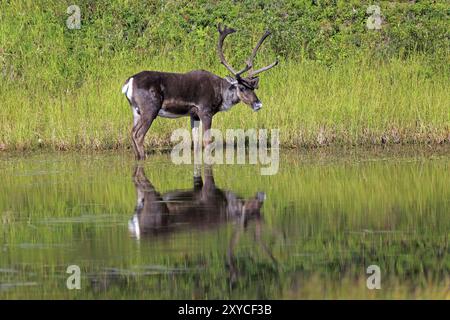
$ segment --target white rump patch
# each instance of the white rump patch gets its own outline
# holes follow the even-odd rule
[[[133,78],[130,78],[125,84],[122,88],[122,93],[126,95],[129,100],[131,100],[133,91]]]

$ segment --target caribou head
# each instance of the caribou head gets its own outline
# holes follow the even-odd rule
[[[221,62],[232,75],[233,76],[226,77],[227,81],[232,85],[231,89],[234,90],[239,100],[248,105],[255,111],[257,111],[263,106],[256,94],[254,90],[258,88],[259,80],[258,74],[268,70],[272,68],[278,64],[278,60],[269,65],[253,71],[253,65],[254,59],[260,47],[266,38],[270,35],[270,31],[265,31],[265,32],[257,43],[248,59],[246,60],[245,65],[241,70],[237,71],[226,61],[223,51],[223,43],[226,37],[231,34],[236,32],[236,30],[228,27],[219,25],[218,27],[219,35],[217,50]],[[242,77],[245,72],[248,72],[248,76]]]

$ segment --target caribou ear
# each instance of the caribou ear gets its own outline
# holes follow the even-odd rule
[[[257,89],[259,84],[259,78],[257,77],[253,78],[251,80],[252,87],[255,89]]]
[[[238,83],[238,82],[235,78],[228,76],[226,76],[225,79],[232,85],[234,85]]]

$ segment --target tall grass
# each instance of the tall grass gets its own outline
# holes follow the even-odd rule
[[[406,60],[393,60],[388,63],[377,64],[369,61],[352,61],[330,68],[308,61],[303,62],[283,61],[279,67],[262,76],[258,95],[265,105],[261,111],[254,113],[244,105],[238,105],[228,112],[216,115],[213,120],[213,127],[224,130],[228,128],[279,128],[282,145],[295,147],[334,144],[350,145],[392,143],[442,143],[450,141],[450,81],[447,74],[424,74],[420,57],[416,57]],[[57,89],[47,89],[47,83],[36,80],[26,88],[22,82],[2,83],[0,89],[2,104],[0,111],[0,143],[7,149],[23,149],[43,147],[58,149],[103,149],[128,147],[132,115],[127,102],[120,89],[125,78],[140,70],[149,69],[183,72],[199,67],[200,62],[185,64],[184,61],[196,61],[193,56],[178,60],[171,60],[161,57],[149,58],[138,66],[128,66],[125,60],[114,61],[112,68],[105,66],[103,73],[88,78],[79,88],[62,92]],[[189,128],[189,120],[184,118],[179,120],[157,119],[151,129],[146,140],[150,146],[167,146],[172,130],[181,127]],[[224,74],[217,64],[212,71]]]

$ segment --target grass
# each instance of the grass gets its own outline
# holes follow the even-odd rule
[[[330,68],[311,61],[282,61],[279,67],[263,75],[258,95],[265,105],[259,113],[254,113],[247,107],[241,104],[226,113],[219,113],[213,120],[213,127],[223,130],[230,128],[280,128],[281,145],[288,147],[316,146],[333,144],[348,145],[395,143],[405,144],[412,143],[441,144],[450,142],[450,80],[447,74],[428,74],[420,57],[416,56],[406,60],[394,60],[379,64],[366,60],[348,61]],[[127,101],[120,91],[124,79],[140,70],[149,69],[182,72],[201,67],[194,55],[185,59],[170,60],[164,57],[152,58],[137,65],[127,65],[126,60],[111,61],[112,68],[105,65],[103,73],[91,76],[77,88],[62,91],[58,88],[48,87],[48,83],[40,81],[38,77],[27,83],[10,81],[0,83],[0,95],[2,102],[0,113],[0,149],[15,150],[49,148],[58,150],[75,149],[110,149],[130,147],[129,136],[132,117]],[[158,119],[149,132],[147,142],[151,147],[167,146],[172,130],[181,127],[189,128],[189,120],[185,118],[177,120]],[[218,64],[211,70],[224,75]],[[196,61],[187,66],[183,61]]]
[[[257,66],[274,61],[275,55],[280,55],[281,65],[262,75],[258,94],[265,108],[254,114],[247,106],[238,105],[229,112],[216,115],[212,127],[224,130],[228,128],[279,128],[283,147],[314,147],[323,145],[442,144],[450,141],[450,56],[444,32],[447,21],[444,10],[430,2],[421,6],[382,7],[389,19],[404,17],[397,10],[417,10],[416,19],[398,23],[398,28],[387,25],[381,34],[370,33],[363,27],[366,19],[364,5],[356,6],[363,15],[339,22],[335,29],[342,29],[343,34],[328,35],[316,28],[315,15],[323,10],[304,4],[305,10],[313,10],[304,16],[313,22],[306,37],[317,38],[317,48],[312,41],[307,48],[286,43],[284,23],[277,20],[280,15],[251,7],[251,3],[231,5],[233,10],[244,10],[246,15],[258,14],[258,19],[227,17],[227,5],[209,3],[209,14],[175,14],[184,7],[182,0],[167,3],[168,9],[157,1],[139,2],[99,2],[96,5],[82,0],[82,30],[68,30],[65,25],[66,4],[59,1],[49,1],[45,5],[31,0],[11,3],[3,0],[0,13],[0,150],[130,149],[129,133],[133,119],[126,100],[119,90],[127,77],[142,70],[185,72],[193,69],[206,69],[223,76],[226,74],[215,53],[216,31],[211,27],[224,16],[239,24],[250,24],[230,42],[240,44],[231,50],[231,44],[225,51],[235,65],[247,53],[248,37],[255,38],[264,25],[274,28],[273,38],[262,47]],[[157,119],[147,137],[147,147],[167,147],[172,130],[189,126],[189,119],[180,120]],[[396,39],[401,42],[416,41],[408,36],[401,41],[397,37],[419,27],[423,52],[395,49],[385,38]],[[343,53],[329,63],[320,58],[321,46],[339,47]],[[302,36],[301,19],[291,26],[292,36]],[[200,19],[206,28],[193,21],[177,23],[180,17]],[[383,51],[376,51],[377,44],[382,43],[391,54],[383,57]],[[435,27],[442,31],[434,38],[426,35]],[[347,9],[334,7],[335,15],[345,15]],[[289,10],[289,0],[273,10]],[[359,36],[362,47],[353,46]],[[190,11],[196,12],[195,4],[189,4]],[[310,57],[304,50],[317,52]],[[342,23],[352,26],[351,29],[342,28]],[[158,21],[159,13],[165,21]]]

